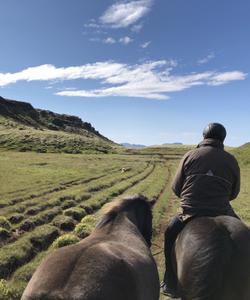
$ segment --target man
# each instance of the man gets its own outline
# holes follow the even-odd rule
[[[172,188],[174,192],[181,200],[181,213],[175,217],[168,226],[165,233],[165,248],[166,270],[164,280],[161,285],[162,293],[173,298],[178,298],[177,284],[177,280],[172,268],[171,257],[172,249],[176,238],[187,222],[193,218],[199,216],[209,216],[228,215],[238,218],[230,205],[230,201],[236,198],[240,189],[240,172],[238,164],[235,158],[224,150],[224,140],[226,136],[226,130],[223,125],[216,123],[210,123],[203,131],[204,140],[198,145],[196,149],[192,150],[185,154],[181,161],[173,182]]]

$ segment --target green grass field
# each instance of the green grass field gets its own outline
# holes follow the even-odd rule
[[[79,241],[90,233],[101,206],[117,197],[131,194],[142,193],[150,199],[158,199],[153,211],[154,219],[154,240],[157,245],[152,247],[153,254],[158,251],[158,247],[162,247],[164,229],[169,219],[175,214],[179,202],[173,195],[170,188],[171,181],[181,156],[189,148],[181,147],[158,147],[141,150],[127,150],[120,154],[69,154],[1,151],[0,156],[0,246],[0,300],[19,300],[20,296],[28,281],[44,256],[58,247]],[[250,185],[250,164],[248,158],[249,152],[244,150],[233,150],[240,162],[242,177],[242,188],[238,199],[233,202],[236,211],[249,226],[250,224],[249,209]],[[162,254],[155,256],[157,261],[160,275],[162,277],[164,266],[164,259]]]

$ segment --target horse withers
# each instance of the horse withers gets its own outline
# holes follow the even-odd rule
[[[156,265],[149,248],[151,243],[152,227],[152,220],[151,205],[144,196],[139,195],[111,202],[110,206],[90,236],[84,239],[79,243],[61,248],[55,251],[44,260],[35,272],[24,292],[21,300],[158,300],[159,296],[159,279]]]
[[[178,280],[179,289],[183,300],[250,300],[250,232],[249,228],[236,218],[227,216],[219,216],[217,217],[201,217],[194,219],[188,223],[178,237],[173,250],[173,259]]]

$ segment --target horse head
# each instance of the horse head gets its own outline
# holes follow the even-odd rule
[[[149,247],[151,246],[152,228],[152,211],[151,209],[154,204],[154,201],[149,201],[145,196],[141,195],[132,195],[134,196],[129,196],[112,202],[107,204],[104,209],[104,213],[101,219],[95,228],[101,228],[106,225],[111,223],[121,215],[125,213],[130,219],[135,224],[142,235],[146,242]]]

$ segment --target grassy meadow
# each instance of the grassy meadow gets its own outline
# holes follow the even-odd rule
[[[106,203],[120,196],[138,193],[142,193],[150,199],[158,199],[153,211],[154,237],[152,251],[157,262],[161,279],[164,271],[164,260],[162,251],[163,241],[163,234],[168,221],[176,212],[179,202],[173,195],[170,187],[172,179],[180,158],[189,149],[185,147],[156,147],[139,150],[130,149],[117,154],[70,154],[0,151],[0,158],[0,285],[0,300],[19,300],[24,288],[44,256],[56,248],[76,242],[85,237],[90,233],[96,221],[100,208]],[[250,224],[249,208],[250,188],[250,163],[248,159],[250,153],[244,149],[232,150],[240,162],[242,177],[242,188],[238,199],[232,203],[236,211],[249,226]]]
[[[89,131],[85,130],[81,130],[81,134],[77,133],[51,129],[28,126],[24,124],[7,119],[0,115],[0,148],[8,150],[25,152],[28,151],[34,151],[40,153],[54,152],[55,153],[71,153],[75,154],[80,153],[106,153],[113,152],[115,148],[119,147],[119,146],[107,140],[103,139]]]

